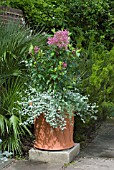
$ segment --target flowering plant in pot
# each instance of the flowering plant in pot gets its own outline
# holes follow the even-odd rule
[[[87,115],[92,117],[90,118],[95,118],[94,114],[97,112],[95,103],[92,105],[88,103],[88,96],[82,96],[76,88],[76,82],[77,72],[79,57],[79,50],[76,50],[70,43],[69,31],[65,30],[63,31],[59,31],[55,33],[53,37],[48,37],[47,45],[44,49],[40,49],[40,48],[36,46],[34,47],[31,45],[29,53],[30,57],[25,61],[28,68],[29,73],[30,77],[30,82],[24,96],[22,96],[22,100],[19,104],[21,105],[20,114],[25,116],[26,115],[28,116],[26,121],[23,123],[27,124],[31,123],[35,123],[35,130],[36,138],[35,147],[42,149],[48,149],[52,150],[65,149],[72,147],[74,145],[73,140],[73,120],[74,112],[79,115],[84,122]],[[65,141],[70,140],[68,145]],[[69,128],[70,130],[69,132],[65,131]],[[44,138],[46,138],[46,142],[44,144]],[[64,139],[64,141],[61,141],[62,136]],[[67,137],[63,137],[64,133]],[[44,126],[45,123],[46,129]]]

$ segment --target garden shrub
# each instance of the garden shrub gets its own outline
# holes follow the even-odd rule
[[[98,116],[102,118],[108,115],[107,109],[112,108],[113,108],[114,100],[114,84],[113,86],[114,78],[114,47],[109,51],[105,50],[104,47],[101,46],[97,48],[92,46],[89,50],[88,48],[88,52],[83,51],[81,55],[85,55],[85,64],[83,62],[83,65],[85,65],[85,75],[83,77],[79,86],[82,91],[83,92],[90,95],[89,98],[91,102],[96,102],[99,106],[99,115],[100,113],[102,114]],[[87,68],[87,73],[86,71]]]
[[[80,67],[79,71],[83,69],[83,73],[81,77],[81,80],[79,80],[78,89],[80,89],[81,93],[84,94],[89,95],[89,99],[91,103],[96,102],[99,107],[98,108],[99,112],[97,114],[97,121],[87,119],[89,120],[84,124],[80,121],[79,117],[75,116],[74,134],[74,138],[75,142],[79,142],[83,143],[87,138],[91,136],[91,132],[93,132],[100,124],[100,123],[108,117],[114,117],[114,67],[114,47],[109,51],[105,50],[104,46],[98,43],[99,44],[95,45],[93,40],[92,39],[87,49],[82,49],[80,54]]]
[[[2,1],[1,4],[8,5],[15,8],[19,8],[22,9],[29,23],[33,26],[38,26],[36,25],[45,26],[50,32],[52,28],[56,28],[56,30],[63,28],[65,28],[69,30],[72,34],[72,36],[73,42],[77,43],[77,38],[81,37],[80,36],[80,32],[82,32],[85,39],[84,44],[86,47],[92,34],[96,35],[95,36],[96,41],[102,41],[108,49],[111,49],[113,41],[113,27],[114,23],[112,9],[112,5],[113,1],[111,0],[68,0],[70,1],[65,0],[61,1],[61,0],[54,1],[56,0],[21,0],[23,1],[17,0],[9,0],[5,1]]]

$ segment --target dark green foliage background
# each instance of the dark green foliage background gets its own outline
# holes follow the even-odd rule
[[[54,28],[59,29],[64,28],[68,29],[72,34],[72,40],[77,43],[80,41],[76,40],[79,38],[81,33],[86,40],[83,40],[83,44],[85,47],[92,34],[94,34],[96,39],[96,43],[100,41],[104,43],[108,49],[111,49],[113,41],[113,28],[114,24],[113,11],[113,4],[114,6],[113,0],[61,0],[20,0],[8,0],[4,1],[4,0],[0,3],[3,5],[7,5],[16,8],[22,9],[24,13],[27,20],[31,26],[35,26],[39,25],[40,27],[45,26],[50,32],[52,28]]]

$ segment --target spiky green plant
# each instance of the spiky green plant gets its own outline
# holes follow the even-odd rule
[[[0,22],[0,79],[2,82],[0,80],[0,84],[4,82],[4,79],[8,78],[10,76],[23,76],[22,71],[24,71],[24,63],[22,63],[24,58],[27,57],[29,49],[31,44],[42,46],[43,43],[45,38],[44,37],[40,32],[36,34],[32,33],[32,36],[31,33],[31,29],[21,25],[18,23],[10,22],[6,24],[5,24],[2,22]]]
[[[20,96],[23,88],[24,88],[24,81],[22,81],[22,78],[18,78],[13,77],[12,79],[9,78],[3,85],[1,88],[1,93],[0,91],[1,99],[0,116],[0,135],[3,141],[3,147],[4,149],[8,149],[9,151],[13,151],[20,152],[21,150],[21,141],[20,139],[21,135],[25,133],[25,130],[29,131],[26,126],[20,126],[21,120],[21,118],[18,112],[18,108],[15,101],[20,100]]]
[[[16,105],[16,101],[19,100],[25,85],[29,78],[25,64],[23,61],[28,56],[28,52],[31,45],[32,44],[42,46],[45,38],[41,33],[34,34],[33,32],[31,36],[31,29],[21,25],[18,23],[8,22],[10,23],[5,24],[2,22],[0,22],[0,138],[2,138],[3,142],[3,149],[7,149],[10,151],[21,153],[21,138],[20,140],[21,134],[22,135],[28,131],[29,132],[28,128],[25,126],[21,126],[21,122],[23,118],[22,116],[21,118],[18,112],[18,106]]]

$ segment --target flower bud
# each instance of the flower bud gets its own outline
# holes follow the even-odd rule
[[[67,67],[67,63],[63,62],[63,65],[62,63],[63,68],[66,68]]]

